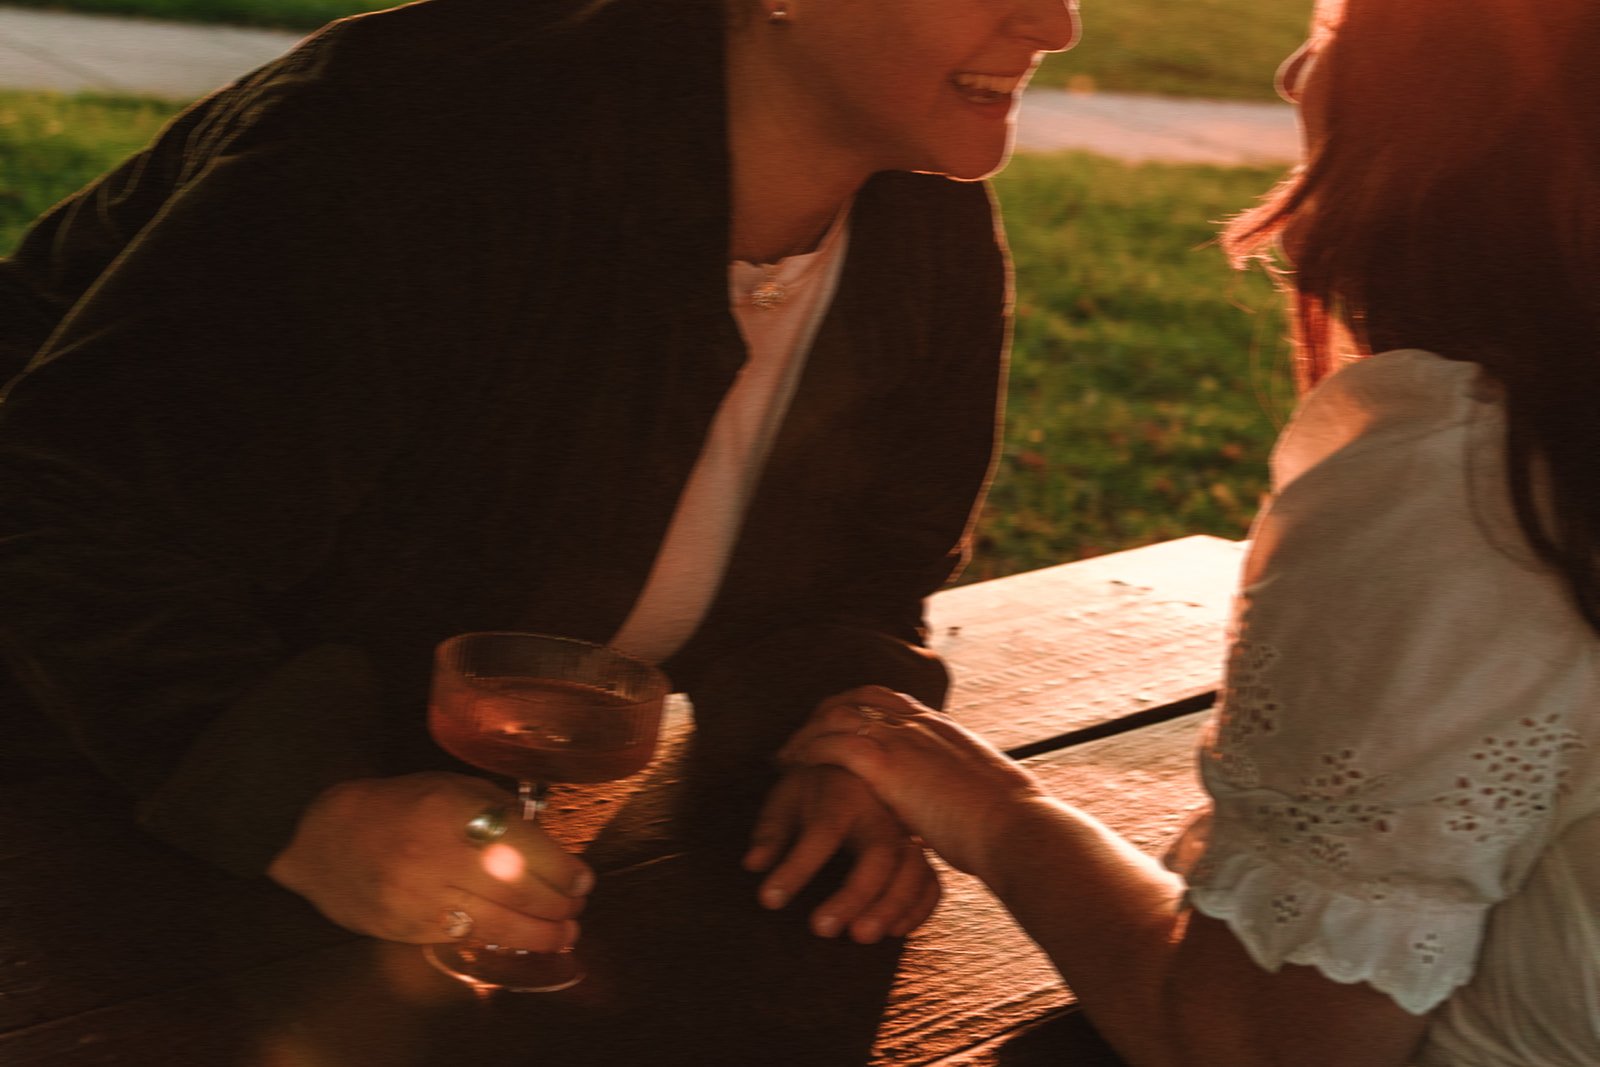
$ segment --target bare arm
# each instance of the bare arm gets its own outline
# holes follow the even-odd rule
[[[790,759],[843,766],[866,779],[907,824],[952,864],[984,880],[1050,957],[1102,1034],[1133,1067],[1228,1064],[1232,1067],[1279,1064],[1375,1067],[1404,1064],[1423,1034],[1427,1019],[1411,1015],[1370,986],[1335,983],[1313,968],[1287,966],[1272,974],[1257,965],[1225,924],[1182,907],[1183,881],[1088,814],[1046,794],[1041,782],[945,715],[923,710],[899,723],[876,724],[862,736],[860,716],[843,707],[819,719],[786,750]]]

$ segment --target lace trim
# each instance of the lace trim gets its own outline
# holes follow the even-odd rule
[[[1419,909],[1413,901],[1403,906],[1373,906],[1374,897],[1333,892],[1293,871],[1263,860],[1264,849],[1240,841],[1212,841],[1203,858],[1189,874],[1188,903],[1200,912],[1227,923],[1259,967],[1274,973],[1285,963],[1315,967],[1330,979],[1343,983],[1365,982],[1394,999],[1405,1011],[1420,1015],[1432,1010],[1473,977],[1489,905],[1482,903],[1436,903]]]
[[[1448,861],[1430,877],[1426,854],[1415,874],[1404,865],[1409,842],[1425,850],[1431,842],[1483,858],[1479,846],[1505,846],[1534,832],[1570,788],[1568,762],[1586,744],[1560,714],[1524,717],[1484,737],[1458,757],[1459,771],[1449,788],[1418,796],[1415,776],[1375,773],[1363,751],[1375,742],[1356,742],[1317,754],[1296,778],[1264,785],[1263,762],[1285,726],[1285,710],[1271,678],[1281,656],[1275,647],[1249,638],[1247,609],[1239,615],[1228,667],[1228,690],[1201,750],[1202,769],[1225,818],[1199,820],[1169,851],[1169,864],[1189,878],[1189,903],[1204,914],[1227,922],[1258,964],[1272,972],[1286,963],[1314,966],[1336,982],[1368,982],[1415,1015],[1431,1010],[1472,977],[1495,893],[1465,870],[1452,877]]]

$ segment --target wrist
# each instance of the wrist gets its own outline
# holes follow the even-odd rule
[[[1015,887],[1030,880],[1036,857],[1052,850],[1052,843],[1071,818],[1066,805],[1052,796],[1036,793],[1018,794],[990,812],[985,822],[994,829],[985,835],[979,861],[971,872],[988,886],[1000,899],[1006,899]]]

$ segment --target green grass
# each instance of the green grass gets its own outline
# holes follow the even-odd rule
[[[149,100],[86,94],[75,96],[0,90],[0,250],[9,251],[31,219],[149,141],[178,108],[174,104]]]
[[[298,31],[316,29],[331,20],[353,14],[396,6],[396,0],[5,0],[15,5],[92,14],[118,15],[201,23],[214,23],[274,28]],[[537,2],[533,0],[511,0],[515,2]]]
[[[1266,454],[1294,400],[1284,356],[1282,303],[1264,276],[1231,271],[1215,242],[1216,223],[1243,208],[1280,178],[1283,170],[1155,164],[1133,165],[1080,153],[1018,156],[996,182],[1016,265],[1018,299],[1011,385],[1002,459],[979,530],[980,544],[969,577],[979,579],[1194,533],[1242,537],[1266,487]]]
[[[967,580],[986,578],[1193,533],[1243,537],[1265,487],[1267,451],[1293,401],[1281,344],[1285,326],[1279,301],[1264,277],[1231,272],[1214,243],[1215,223],[1248,204],[1279,177],[1282,170],[1123,163],[1076,152],[1049,156],[1019,155],[997,181],[1016,264],[1018,299],[1012,382],[1003,451]],[[0,91],[0,250],[10,250],[29,220],[148,140],[177,108],[169,104],[102,97]]]
[[[1047,56],[1033,84],[1052,87],[1252,100],[1277,100],[1272,81],[1277,66],[1305,37],[1312,7],[1312,0],[1082,0],[1083,35],[1079,44],[1069,52]]]
[[[1270,81],[1277,64],[1299,44],[1308,24],[1310,0],[1083,0],[1083,40],[1075,51],[1047,58],[1035,84],[1050,86],[1258,100],[1274,99]],[[7,0],[14,3],[65,10],[200,22],[215,22],[309,31],[337,17],[393,6],[393,0]]]

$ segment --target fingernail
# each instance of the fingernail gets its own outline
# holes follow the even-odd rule
[[[586,896],[593,888],[595,884],[595,877],[592,871],[584,869],[573,879],[570,896]]]
[[[874,943],[882,937],[883,930],[881,922],[869,919],[857,923],[853,929],[854,938],[860,943],[867,944]]]
[[[565,924],[566,929],[565,932],[566,936],[562,948],[567,949],[574,947],[577,943],[581,934],[581,927],[576,921],[568,920]]]
[[[835,937],[842,927],[842,923],[837,917],[829,915],[820,917],[815,920],[814,929],[819,936],[830,938]]]
[[[786,888],[779,886],[769,886],[761,891],[761,901],[768,908],[775,909],[783,907],[788,902],[788,892]]]

